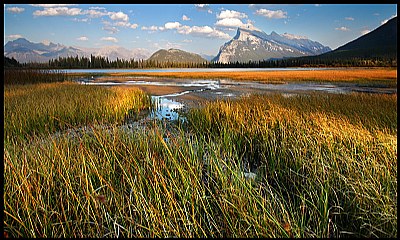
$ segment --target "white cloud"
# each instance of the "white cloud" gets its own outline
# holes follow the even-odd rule
[[[363,30],[362,29],[361,34],[364,35],[368,33],[372,31],[370,30]]]
[[[74,6],[78,4],[30,4],[31,6],[38,7],[48,8],[61,7]]]
[[[103,7],[89,7],[89,9],[100,10],[105,10],[105,8]]]
[[[236,27],[234,28],[240,27],[244,27],[246,26],[240,19],[236,18],[223,18],[225,19],[218,20],[215,24],[216,26],[227,27]]]
[[[212,9],[211,11],[209,4],[194,4],[197,10],[202,11],[206,11],[211,14],[212,13]]]
[[[108,12],[109,17],[113,20],[118,21],[122,21],[126,22],[130,20],[129,19],[128,15],[120,11],[121,12]]]
[[[166,22],[164,26],[165,28],[166,29],[176,29],[180,28],[181,24],[178,22],[167,22],[167,24]]]
[[[248,18],[248,16],[244,13],[232,10],[223,10],[217,15],[217,19],[219,19],[215,24],[216,26],[223,27],[231,29],[232,28],[239,28],[237,27],[246,28],[250,28],[255,29],[255,28],[252,21],[248,19],[247,24],[243,23],[241,19]]]
[[[391,19],[398,16],[397,15],[396,13],[395,15],[393,15],[387,19],[386,19],[381,22],[381,26],[382,25],[386,23]]]
[[[125,27],[129,27],[132,25],[128,22],[120,21],[121,22],[116,22],[115,21],[114,26]]]
[[[187,43],[191,43],[192,41],[193,40],[185,39],[181,42]]]
[[[130,28],[135,29],[138,27],[138,24],[130,24]]]
[[[105,14],[109,16],[111,20],[115,21],[114,22],[104,21],[101,22],[104,24],[103,30],[105,30],[112,34],[117,32],[120,30],[115,27],[123,27],[135,29],[139,26],[135,23],[133,24],[129,22],[129,18],[128,15],[120,11],[121,12],[109,12]]]
[[[54,7],[56,8],[46,8],[43,10],[38,10],[34,11],[33,15],[36,16],[71,16],[82,15],[83,13],[81,9],[77,8],[58,7]]]
[[[71,19],[76,22],[87,22],[90,20],[87,18],[81,18],[83,19],[76,18]]]
[[[115,33],[119,31],[115,26],[119,27],[123,27],[135,29],[138,27],[138,24],[134,24],[130,23],[128,15],[120,11],[118,12],[109,12],[105,11],[105,8],[101,7],[90,7],[89,10],[83,10],[79,8],[69,8],[65,6],[74,5],[76,4],[37,4],[33,6],[40,7],[44,7],[44,10],[37,10],[32,14],[35,16],[70,16],[85,15],[90,18],[98,18],[104,16],[108,16],[112,20],[116,22],[112,23],[103,21],[104,27],[102,28],[110,33]],[[86,18],[82,19],[74,18],[73,21],[86,22],[90,20]]]
[[[193,27],[187,26],[182,26],[177,29],[179,34],[192,35],[202,37],[213,38],[230,39],[230,36],[227,34],[221,31],[215,29],[208,26],[191,26]]]
[[[346,27],[342,26],[343,27],[335,28],[335,30],[342,31],[350,31],[350,29]]]
[[[287,18],[287,12],[281,11],[283,10],[276,10],[276,11],[265,9],[258,9],[260,10],[256,10],[256,14],[262,16],[267,17],[265,18],[276,19]]]
[[[7,38],[10,39],[14,39],[23,38],[23,36],[19,34],[15,34],[11,35],[8,35]]]
[[[209,34],[213,32],[213,29],[211,27],[207,26],[191,26],[193,27],[187,26],[183,26],[182,28],[178,29],[178,33],[179,32],[183,34]]]
[[[248,16],[244,13],[239,12],[232,10],[223,10],[225,11],[221,11],[217,16],[218,19],[233,18],[239,18],[239,19],[243,18],[247,18]]]
[[[149,27],[144,26],[140,29],[145,30],[152,31],[153,32],[159,30],[159,27],[153,25]]]
[[[112,37],[104,37],[100,39],[103,41],[108,41],[112,42],[117,43],[118,41],[116,38]]]
[[[12,13],[19,14],[17,13],[21,13],[25,10],[24,8],[14,7],[11,7],[7,8],[7,11]]]
[[[77,40],[82,41],[88,41],[89,40],[86,36],[82,36],[78,38],[77,39]]]
[[[112,26],[106,24],[102,29],[109,32],[110,34],[114,34],[118,32],[119,31],[116,27]]]
[[[188,21],[191,19],[185,15],[183,15],[182,18],[183,21]]]
[[[92,9],[84,11],[84,15],[85,14],[89,15],[89,17],[94,18],[98,18],[102,16],[108,15],[108,13],[106,12],[97,11],[96,9]]]
[[[345,20],[354,21],[354,18],[352,17],[345,17]]]
[[[183,25],[179,22],[168,22],[163,25],[159,27],[153,25],[153,26],[148,27],[144,26],[140,29],[144,30],[148,30],[153,32],[158,30],[162,31],[167,30],[175,30],[180,34],[187,35],[191,35],[201,37],[213,38],[230,39],[229,35],[223,32],[209,26],[191,26]]]

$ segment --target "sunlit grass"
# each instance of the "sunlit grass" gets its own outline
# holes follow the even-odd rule
[[[90,124],[115,124],[123,122],[130,110],[135,109],[138,111],[150,107],[150,97],[136,88],[122,87],[106,88],[98,86],[88,86],[70,82],[52,83],[17,85],[5,85],[4,94],[4,134],[5,140],[17,137],[28,137],[33,134],[53,132],[60,130],[64,130],[68,128],[84,126]]]
[[[239,72],[212,71],[208,72],[159,72],[123,73],[110,73],[111,76],[144,76],[165,77],[188,78],[199,78],[203,79],[216,78],[225,78],[236,80],[245,80],[258,81],[272,83],[284,83],[296,81],[328,82],[342,82],[368,84],[373,84],[393,86],[397,86],[397,69],[386,69],[382,68],[374,69],[363,69],[351,68],[347,69],[321,70],[317,69],[312,71],[296,70],[257,71]]]
[[[397,218],[397,96],[358,94],[351,95],[317,95],[286,98],[279,95],[268,97],[253,97],[236,102],[227,102],[223,101],[210,104],[203,109],[193,111],[189,118],[197,132],[204,134],[214,141],[219,141],[222,149],[229,153],[234,152],[239,156],[236,163],[246,165],[248,169],[257,169],[257,175],[266,186],[272,186],[280,195],[279,199],[283,200],[292,234],[297,237],[362,236],[397,236]]]
[[[64,83],[5,87],[4,120],[4,231],[14,237],[285,237],[397,237],[397,95],[358,94],[346,95],[303,95],[286,98],[280,95],[252,96],[235,101],[219,101],[209,103],[198,109],[193,109],[186,115],[187,123],[176,126],[155,122],[144,128],[126,130],[117,126],[131,107],[141,109],[148,106],[148,98],[133,88],[110,88]],[[66,127],[90,125],[94,130],[78,136],[46,134]],[[99,122],[112,126],[107,129],[100,127]],[[255,174],[255,179],[247,177],[250,171]],[[15,134],[25,136],[14,141]]]

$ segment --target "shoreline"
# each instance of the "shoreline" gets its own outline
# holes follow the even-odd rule
[[[390,68],[366,69],[348,68],[350,69],[314,70],[310,71],[300,70],[292,70],[250,71],[226,72],[216,72],[212,71],[196,72],[131,72],[109,73],[67,73],[68,76],[77,77],[87,76],[91,74],[98,76],[123,77],[155,77],[159,78],[163,77],[174,78],[217,79],[227,79],[244,81],[248,80],[272,83],[284,83],[298,81],[321,82],[350,82],[357,83],[380,82],[385,82],[393,86],[397,86],[397,69]],[[123,81],[126,79],[118,79],[118,81]],[[131,80],[127,78],[126,80]]]

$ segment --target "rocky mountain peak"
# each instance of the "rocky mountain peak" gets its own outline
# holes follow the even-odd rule
[[[260,30],[254,29],[238,28],[237,32],[233,39],[224,44],[220,49],[219,53],[213,60],[213,61],[225,63],[230,62],[243,62],[264,60],[273,58],[274,59],[279,58],[304,56],[321,54],[331,50],[330,48],[301,36],[297,36],[293,34],[287,33],[281,35],[274,31],[272,31],[269,35]]]

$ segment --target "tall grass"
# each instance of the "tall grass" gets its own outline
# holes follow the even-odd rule
[[[42,83],[61,82],[66,81],[68,78],[67,74],[64,71],[56,70],[36,69],[14,68],[12,69],[4,69],[4,85],[17,84],[27,84]]]
[[[354,94],[356,95],[299,96],[288,99],[278,95],[264,96],[253,96],[235,101],[219,101],[206,104],[201,109],[191,109],[187,116],[187,125],[172,127],[157,122],[146,128],[139,128],[128,131],[114,126],[110,131],[96,126],[92,132],[75,137],[64,134],[57,138],[51,135],[19,141],[19,145],[5,141],[4,153],[4,229],[10,236],[29,237],[285,237],[397,237],[397,96]],[[364,100],[347,105],[342,102],[360,99]],[[250,171],[256,173],[256,178],[247,177]],[[369,112],[363,102],[372,103]],[[87,97],[86,102],[94,101],[94,97]],[[18,100],[18,91],[13,91]],[[378,110],[387,114],[377,114]],[[10,123],[7,117],[5,125]]]
[[[300,237],[340,237],[347,236],[368,237],[397,236],[397,95],[380,95],[354,94],[352,95],[325,95],[299,96],[288,99],[278,95],[268,97],[256,96],[236,102],[222,101],[207,105],[204,109],[193,110],[188,119],[199,134],[203,132],[212,141],[219,141],[222,149],[228,152],[235,152],[238,157],[237,164],[245,165],[243,169],[256,169],[262,183],[272,187],[284,203],[292,235]]]
[[[327,82],[339,82],[363,84],[382,85],[386,85],[392,87],[397,86],[397,69],[379,68],[375,69],[355,68],[345,68],[343,69],[313,70],[314,71],[296,70],[257,71],[243,72],[195,72],[157,72],[125,73],[111,73],[108,75],[117,76],[122,76],[126,75],[133,76],[146,76],[163,77],[186,78],[196,78],[207,79],[212,78],[221,79],[230,79],[243,81],[247,80],[254,81],[258,81],[270,83],[284,83],[296,81]]]
[[[19,85],[5,85],[4,94],[4,134],[5,140],[17,137],[27,138],[34,134],[53,132],[63,130],[74,127],[79,127],[91,124],[113,124],[122,123],[126,117],[132,110],[139,111],[150,107],[151,103],[150,97],[143,92],[136,88],[122,87],[118,87],[106,88],[98,86],[88,86],[70,82],[64,82],[62,83],[50,83]]]

